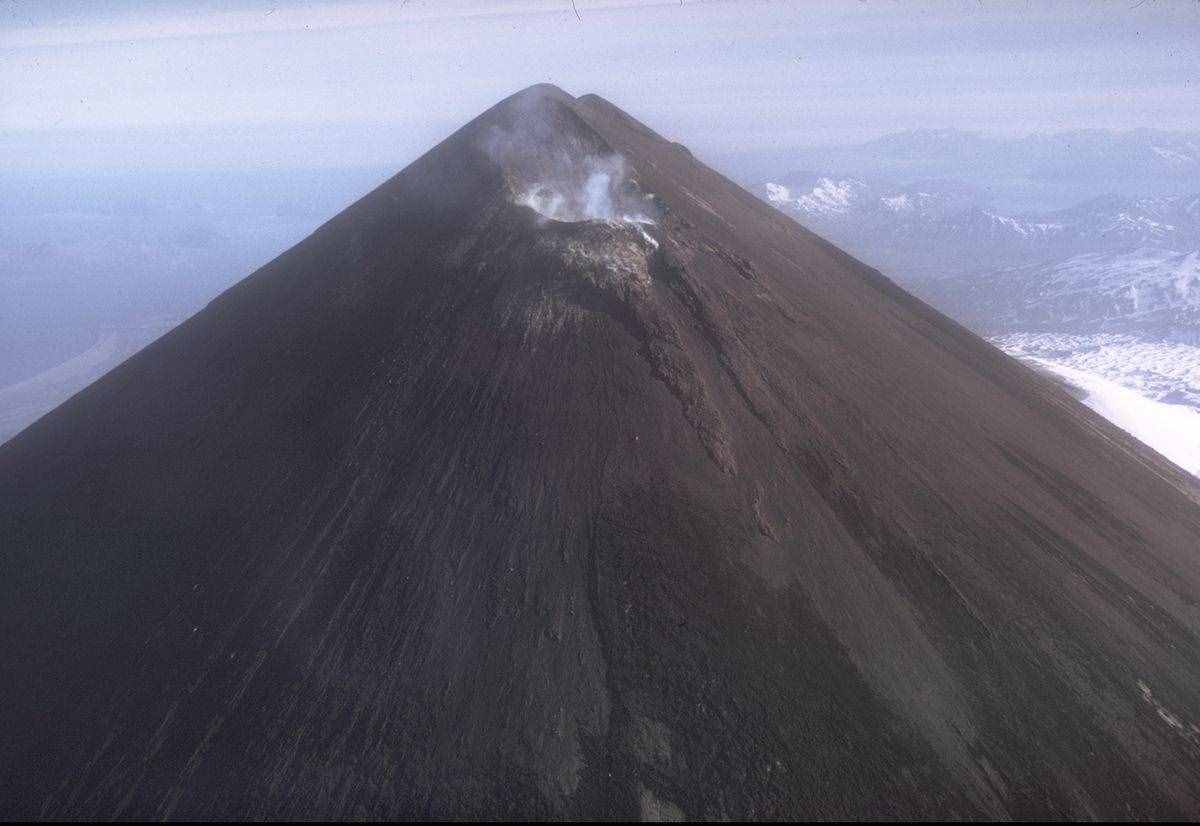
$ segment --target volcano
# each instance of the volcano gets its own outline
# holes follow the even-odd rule
[[[1196,817],[1200,811],[1200,497],[1190,478],[1030,371],[726,179],[605,100],[539,85],[501,102],[159,340],[0,447],[0,816],[61,818],[472,817]]]

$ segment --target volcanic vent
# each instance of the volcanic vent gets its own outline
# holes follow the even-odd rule
[[[0,448],[0,687],[0,815],[103,818],[352,817],[884,817],[1197,816],[1200,742],[1200,508],[1188,478],[1036,376],[723,178],[604,100],[537,86],[498,104],[178,328]]]
[[[494,112],[494,116],[480,131],[477,144],[503,172],[510,199],[531,208],[544,217],[558,222],[613,221],[652,224],[657,210],[652,193],[642,192],[625,159],[569,107],[553,105],[561,93],[549,87],[536,87]]]

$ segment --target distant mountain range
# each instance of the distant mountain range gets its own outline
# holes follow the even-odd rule
[[[1067,209],[1025,214],[1006,213],[992,206],[984,192],[966,182],[954,180],[922,180],[901,186],[860,176],[839,177],[823,173],[796,172],[759,184],[758,191],[766,200],[820,234],[850,248],[904,283],[1003,267],[1060,260],[1076,255],[1106,252],[1123,253],[1141,247],[1182,251],[1200,248],[1200,194],[1138,197],[1111,194],[1089,199]]]
[[[851,177],[897,181],[958,180],[967,182],[1005,214],[1061,209],[1108,192],[1118,192],[1133,197],[1153,197],[1200,192],[1200,132],[1129,131],[1081,130],[1014,138],[992,137],[964,131],[939,129],[898,132],[862,144],[793,149],[756,165],[749,180],[762,180],[789,170],[826,170],[835,180]]]
[[[934,129],[894,133],[847,150],[846,156],[873,155],[879,160],[920,170],[968,165],[978,169],[1004,171],[1003,180],[1069,177],[1078,174],[1093,178],[1105,170],[1117,171],[1120,177],[1148,181],[1164,176],[1200,173],[1200,134],[1144,130],[1121,132],[1102,130],[1076,130],[1012,138],[994,137],[956,130]]]
[[[1151,247],[1140,247],[1131,251],[1083,253],[1058,261],[1000,269],[972,278],[949,278],[915,285],[916,291],[963,322],[984,332],[1041,331],[1080,333],[1110,332],[1131,333],[1154,339],[1200,343],[1200,251],[1181,252]]]

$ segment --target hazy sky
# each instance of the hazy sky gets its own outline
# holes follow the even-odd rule
[[[596,91],[701,152],[713,153],[862,140],[902,128],[953,127],[1007,134],[1080,128],[1200,130],[1200,3],[1189,0],[1062,3],[971,0],[943,3],[899,2],[603,2],[559,0],[342,2],[282,0],[211,2],[0,0],[0,149],[8,166],[29,168],[329,166],[401,163],[509,92],[536,82],[551,81],[576,94]]]

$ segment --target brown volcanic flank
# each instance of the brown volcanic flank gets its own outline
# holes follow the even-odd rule
[[[1200,816],[1200,507],[1186,478],[1054,387],[731,183],[602,99],[538,86],[501,103],[149,348],[0,448],[0,732],[0,814],[82,817],[441,816]],[[547,221],[515,200],[546,175],[583,185],[590,159],[621,155],[628,173],[607,192],[622,206],[643,204],[657,223]]]

